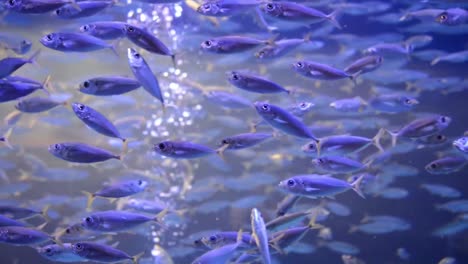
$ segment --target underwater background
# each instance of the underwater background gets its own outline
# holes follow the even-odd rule
[[[338,9],[340,28],[324,18],[312,23],[306,18],[288,21],[275,18],[262,11],[267,1],[228,0],[238,5],[249,3],[249,7],[231,15],[209,16],[196,11],[203,1],[157,1],[153,3],[130,1],[112,3],[94,15],[70,19],[59,18],[53,11],[41,14],[26,14],[9,9],[7,1],[3,4],[0,28],[1,57],[30,57],[35,51],[40,50],[35,63],[28,63],[10,75],[35,80],[47,88],[23,98],[38,96],[51,98],[63,103],[42,113],[26,113],[17,108],[19,97],[0,104],[5,145],[0,148],[0,205],[34,209],[37,213],[19,220],[52,236],[55,242],[66,243],[93,241],[115,247],[131,256],[144,252],[138,263],[190,263],[212,249],[195,242],[216,232],[241,230],[251,233],[251,210],[257,207],[266,223],[277,217],[277,206],[288,194],[278,186],[280,182],[296,175],[325,174],[347,182],[368,174],[361,186],[365,200],[352,190],[330,196],[302,197],[290,212],[315,211],[304,218],[285,224],[280,230],[265,230],[267,235],[296,226],[307,226],[311,216],[319,226],[307,231],[302,238],[279,252],[270,246],[272,263],[468,263],[468,192],[466,158],[468,147],[460,149],[452,143],[467,135],[468,14],[466,1],[294,1],[299,5],[329,13]],[[422,137],[400,138],[392,145],[390,133],[385,132],[380,139],[383,152],[370,143],[360,150],[337,154],[363,163],[363,167],[353,171],[321,171],[312,160],[322,157],[302,149],[310,140],[292,135],[265,122],[256,126],[263,118],[254,107],[254,102],[265,102],[287,109],[300,109],[297,120],[308,127],[318,141],[330,135],[355,135],[371,139],[380,131],[398,131],[414,120],[435,115],[450,117],[451,121],[447,127],[430,135],[443,135],[443,142],[434,142]],[[82,25],[91,25],[98,21],[120,21],[143,28],[158,38],[171,50],[176,62],[174,67],[171,57],[153,53],[139,46],[124,36],[105,42],[114,47],[118,56],[108,47],[97,51],[79,52],[57,51],[39,42],[50,32],[79,32]],[[137,78],[129,67],[128,48],[136,49],[146,61],[159,82],[164,104],[141,88],[121,95],[97,96],[80,92],[83,82],[93,77],[115,75]],[[402,52],[393,50],[380,54],[384,61],[371,71],[337,80],[308,78],[295,71],[292,65],[298,61],[314,61],[340,69],[369,54],[368,48],[381,43],[408,45],[405,41],[414,36],[425,36],[423,41]],[[92,213],[107,210],[139,212],[152,217],[163,211],[162,223],[149,222],[128,230],[113,232],[95,232],[81,228],[77,234],[67,235],[62,232]],[[108,150],[121,158],[89,164],[74,163],[54,156],[48,147],[61,142],[80,142]],[[0,263],[60,263],[41,256],[36,249],[54,243],[49,241],[19,246],[0,242]],[[77,118],[71,106],[74,101],[90,106],[110,120],[127,142],[100,134]],[[288,93],[258,93],[240,89],[227,81],[231,70],[265,77],[287,89]],[[127,181],[144,180],[149,185],[139,193],[111,200],[95,196],[91,209],[87,209],[87,197],[82,191],[94,193],[107,184]],[[244,51],[219,53],[204,49],[201,45],[204,41],[230,35],[269,41]],[[188,141],[213,149],[208,155],[188,159],[171,157],[154,150],[164,141]],[[272,133],[270,138],[258,145],[243,149],[219,151],[223,137],[254,131],[255,126],[257,132]],[[418,105],[387,113],[372,106],[371,99],[386,94],[396,94],[417,99]],[[452,25],[439,24],[435,18],[408,17],[412,11],[431,9],[461,8],[462,22]],[[263,47],[285,39],[304,39],[283,56],[263,60],[254,55]],[[427,164],[444,157],[458,158],[458,164],[441,172],[428,171]],[[398,218],[372,231],[359,230],[371,216],[390,216]],[[11,38],[26,39],[32,43],[30,50],[22,54],[11,49]],[[359,106],[341,110],[332,102],[357,96],[361,98]],[[216,261],[205,263],[265,263],[260,256],[252,262],[234,262],[244,249],[238,248],[232,255],[232,262]],[[212,91],[224,91],[245,100],[239,105],[229,104],[231,97]],[[145,201],[159,208],[140,208],[130,201]],[[270,28],[259,23],[257,9]],[[91,259],[75,262],[100,263]],[[450,201],[459,201],[458,206],[448,205]],[[436,190],[427,185],[445,186]],[[5,75],[0,86],[9,81]],[[40,215],[43,208],[47,209],[46,216]],[[301,109],[306,102],[311,108]],[[443,57],[458,52],[457,56]]]

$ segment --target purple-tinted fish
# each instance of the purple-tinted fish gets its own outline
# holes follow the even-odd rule
[[[262,45],[266,45],[271,42],[268,40],[262,40],[254,38],[242,36],[224,36],[222,37],[212,38],[201,43],[201,48],[206,51],[216,53],[231,53],[242,52]]]
[[[200,239],[206,246],[212,249],[221,247],[229,244],[233,244],[236,243],[238,232],[232,231],[227,231],[223,232],[218,232],[208,235],[210,236],[205,236]],[[242,236],[243,247],[255,247],[255,245],[251,235],[248,233],[243,233]]]
[[[210,91],[206,93],[206,97],[211,101],[218,104],[223,107],[227,108],[240,109],[250,108],[252,104],[251,102],[243,97],[239,96],[235,94],[223,91],[213,90],[215,91]]]
[[[312,139],[317,140],[308,127],[304,124],[296,117],[284,109],[278,106],[274,105],[264,102],[255,102],[254,105],[257,112],[263,119],[273,127],[280,130],[285,133],[298,137]]]
[[[434,20],[438,15],[445,11],[444,9],[422,9],[420,10],[412,11],[405,14],[400,18],[400,21],[409,20],[407,19],[415,18],[429,22]]]
[[[306,43],[310,43],[310,35],[306,35],[304,38],[300,39],[301,38],[293,39],[284,39],[276,41],[266,46],[262,47],[259,51],[255,53],[256,58],[263,60],[270,59],[278,58],[283,56],[293,50],[300,45]]]
[[[148,184],[148,182],[143,180],[129,180],[127,181],[121,181],[110,184],[95,192],[94,193],[84,192],[87,196],[88,200],[87,204],[87,208],[90,209],[95,197],[116,198],[120,198],[130,196],[144,191]]]
[[[264,94],[271,93],[282,93],[280,92],[290,93],[288,90],[276,83],[259,76],[257,76],[252,74],[244,73],[237,71],[227,72],[228,81],[236,87],[247,91]]]
[[[133,25],[126,24],[123,30],[126,37],[136,45],[150,52],[158,54],[165,56],[170,56],[173,62],[174,67],[176,65],[175,60],[175,56],[171,50],[160,40],[150,32],[144,29],[137,27]]]
[[[197,8],[197,12],[203,15],[207,16],[222,17],[226,16],[230,16],[244,12],[257,6],[263,1],[261,0],[208,0],[210,1],[205,1]]]
[[[285,253],[281,250],[291,246],[302,239],[307,233],[310,230],[317,228],[315,222],[315,218],[313,215],[310,222],[307,226],[301,226],[289,228],[284,230],[278,231],[272,234],[271,234],[269,242],[276,249],[280,251],[280,253]]]
[[[325,64],[309,61],[296,61],[292,66],[295,71],[303,76],[314,79],[323,80],[337,80],[349,78],[354,82],[356,77],[361,73],[357,72],[353,74],[349,74],[344,71],[330,66]]]
[[[173,158],[188,159],[204,157],[205,156],[215,154],[216,152],[215,150],[209,147],[203,145],[190,142],[182,141],[164,141],[153,145],[154,151],[164,156]]]
[[[48,151],[53,155],[58,158],[62,159],[66,161],[80,163],[92,163],[105,161],[111,159],[121,159],[121,157],[110,152],[110,151],[93,146],[81,143],[75,142],[65,142],[61,143],[53,144],[48,147]]]
[[[135,90],[141,86],[140,82],[134,79],[126,77],[120,76],[103,76],[89,79],[85,81],[80,84],[80,92],[91,95],[100,96],[105,96],[118,95],[126,93]]]
[[[40,39],[41,44],[48,48],[64,52],[86,52],[99,50],[109,48],[118,56],[114,46],[100,39],[90,35],[82,33],[77,33],[57,32],[55,33],[51,33],[46,35]]]
[[[164,108],[164,99],[162,95],[158,80],[151,70],[149,66],[145,60],[138,52],[131,48],[128,48],[128,59],[130,67],[135,77],[146,91],[156,98],[162,103]]]
[[[405,42],[400,42],[398,43],[380,43],[372,46],[363,51],[365,52],[363,53],[369,54],[387,56],[391,56],[397,54],[403,55],[407,55],[411,54],[413,50],[413,46],[409,45]]]
[[[280,1],[278,2],[272,2],[266,3],[261,5],[261,9],[264,13],[276,18],[289,21],[296,21],[310,23],[315,23],[325,21],[329,21],[336,27],[340,29],[341,27],[337,19],[337,17],[341,11],[337,10],[329,14],[328,15],[316,9],[300,4],[292,2]]]
[[[244,134],[239,134],[232,136],[223,138],[221,141],[221,147],[225,147],[225,149],[233,150],[242,149],[254,146],[272,137],[272,133],[242,133]]]
[[[409,138],[417,138],[422,137],[429,136],[442,131],[442,130],[446,129],[451,122],[451,118],[447,116],[437,115],[431,115],[431,116],[420,118],[413,121],[406,125],[396,132],[387,131],[392,137],[392,145],[395,146],[398,137]]]
[[[94,109],[90,107],[80,103],[73,103],[72,108],[76,116],[82,121],[89,127],[99,133],[107,136],[120,139],[124,142],[127,140],[121,136],[120,133],[111,121],[110,121],[103,115]]]
[[[278,204],[276,211],[276,215],[277,217],[285,215],[288,211],[292,209],[296,203],[300,200],[301,196],[292,195],[288,195],[279,203]]]
[[[369,165],[368,164],[364,164],[360,162],[344,156],[322,156],[324,157],[317,158],[312,160],[312,163],[315,168],[320,171],[330,173],[351,173],[356,172],[365,168]]]
[[[52,240],[54,239],[48,234],[41,231],[30,228],[19,226],[5,226],[0,228],[0,242],[9,244],[14,245],[32,245],[41,243]]]
[[[5,0],[5,4],[6,8],[15,12],[27,14],[38,14],[47,13],[57,9],[66,4],[71,4],[76,2],[73,0]]]
[[[465,137],[461,137],[453,141],[452,145],[458,150],[464,153],[468,153],[468,136],[463,136]]]
[[[364,196],[360,189],[360,184],[362,180],[363,176],[362,176],[352,183],[347,182],[339,179],[327,176],[321,175],[298,175],[283,181],[279,182],[279,188],[283,191],[292,194],[312,198],[332,197],[333,196],[342,193],[351,189],[355,191],[358,195],[364,198]]]
[[[98,1],[77,1],[76,3],[68,4],[62,6],[56,10],[55,9],[55,13],[59,18],[66,19],[74,19],[92,16],[98,13],[108,7],[113,5],[116,2],[112,1],[100,0]]]
[[[101,232],[114,232],[119,231],[128,230],[151,221],[161,222],[162,218],[166,213],[165,211],[161,212],[160,214],[155,217],[150,217],[143,214],[124,211],[103,211],[99,212],[95,212],[82,219],[82,226],[89,230]]]
[[[412,110],[415,106],[419,104],[419,101],[415,98],[408,96],[400,94],[383,94],[381,95],[377,95],[369,99],[368,104],[375,110],[380,112],[391,113],[397,113],[404,112]]]
[[[37,215],[41,215],[45,218],[47,218],[47,213],[49,206],[46,206],[43,210],[39,211],[27,208],[9,205],[0,205],[0,215],[3,215],[10,218],[17,219],[23,219],[30,218]]]
[[[32,97],[28,98],[22,99],[15,104],[15,108],[21,112],[26,113],[37,113],[47,111],[61,105],[67,105],[67,101],[60,101],[47,97]]]
[[[440,24],[451,26],[455,26],[463,24],[468,23],[468,11],[464,9],[460,8],[450,8],[440,13],[435,19],[436,22]]]
[[[22,58],[8,57],[1,60],[0,61],[0,79],[7,77],[26,64],[31,63],[35,63],[35,58],[39,55],[40,51],[41,50],[37,50],[33,55],[28,58]]]
[[[23,222],[7,217],[2,215],[0,215],[0,227],[9,226],[20,226],[24,227],[28,225],[27,224]]]
[[[100,21],[96,22],[92,22],[87,24],[80,27],[80,32],[88,34],[94,36],[98,38],[107,40],[120,38],[125,36],[124,30],[127,23],[118,21]]]
[[[426,171],[432,174],[447,174],[455,172],[461,170],[467,164],[467,160],[465,157],[459,156],[448,156],[433,161],[426,165],[425,167]]]
[[[344,71],[348,73],[349,74],[353,74],[357,73],[362,74],[373,71],[380,67],[383,61],[383,57],[382,56],[374,55],[370,55],[358,59],[345,68]]]
[[[72,244],[72,249],[75,254],[81,257],[91,261],[112,263],[125,261],[126,260],[131,260],[135,264],[137,263],[142,254],[135,256],[131,256],[124,252],[113,247],[98,243],[92,242],[80,242]]]
[[[37,90],[41,89],[47,92],[43,84],[37,82],[15,81],[10,81],[7,79],[3,80],[0,80],[0,102],[5,102],[15,100],[21,97],[27,96]]]
[[[205,253],[194,260],[191,264],[197,264],[218,263],[227,263],[234,256],[237,251],[243,244],[242,240],[243,238],[243,233],[241,229],[237,235],[236,243],[227,244],[218,248],[213,249]]]

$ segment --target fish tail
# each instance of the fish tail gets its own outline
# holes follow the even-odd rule
[[[337,20],[339,15],[341,14],[341,10],[339,9],[338,9],[334,11],[326,16],[326,17],[336,28],[341,29],[343,29],[342,28],[338,20]]]
[[[38,56],[41,52],[41,50],[39,49],[31,55],[28,59],[28,62],[33,64],[38,65],[36,60]]]
[[[45,205],[41,211],[40,213],[42,217],[46,220],[46,223],[50,221],[50,219],[48,214],[49,208],[50,210],[50,205]]]
[[[313,32],[308,32],[310,33],[305,34],[303,38],[304,40],[304,42],[310,42],[311,41],[312,33]]]
[[[441,56],[438,56],[432,60],[430,64],[432,66],[433,66],[439,62],[441,58],[439,57]]]
[[[97,197],[94,194],[86,191],[81,191],[82,193],[86,195],[87,199],[87,203],[86,207],[87,211],[90,211],[94,200]]]
[[[318,138],[316,141],[317,155],[317,157],[320,157],[321,151],[321,142]]]
[[[49,96],[50,96],[50,92],[45,88],[48,87],[49,83],[50,83],[51,75],[48,75],[44,80],[41,85],[42,87],[41,89]]]
[[[165,209],[160,212],[155,216],[153,220],[159,224],[164,227],[164,221],[163,223],[164,218],[167,214],[169,212],[169,208],[167,206]]]
[[[243,232],[242,228],[240,229],[239,230],[237,234],[236,240],[236,244],[239,245],[243,243]]]
[[[348,231],[349,234],[354,233],[358,230],[358,226],[356,225],[351,225]]]
[[[365,175],[366,174],[362,174],[361,176],[352,183],[351,184],[353,190],[360,196],[365,199],[365,197],[361,189],[360,190],[360,186]]]
[[[386,132],[390,134],[392,143],[392,147],[395,147],[397,142],[398,132],[393,132],[389,130],[386,130]]]
[[[225,144],[216,150],[216,154],[219,155],[222,160],[225,161],[224,152],[228,147],[229,149],[229,144]]]
[[[120,157],[121,161],[123,159],[122,157],[126,155],[128,153],[128,149],[129,139],[125,138],[122,138],[122,149]]]
[[[69,4],[78,11],[82,11],[81,7],[77,4],[75,0],[69,0]]]
[[[44,227],[49,223],[47,222],[45,222],[35,228],[38,230],[40,230],[44,229]]]
[[[137,264],[138,263],[140,258],[146,253],[144,251],[132,257],[132,259],[131,259],[134,264]]]
[[[378,148],[378,149],[381,153],[385,151],[384,150],[380,142],[381,138],[385,135],[385,129],[381,128],[373,138],[372,137],[372,142],[374,146]]]
[[[349,77],[353,83],[355,87],[356,85],[357,87],[357,81],[356,81],[358,76],[363,72],[361,71],[359,71],[350,75],[349,76]]]
[[[16,111],[16,110],[8,114],[4,119],[4,125],[7,126],[12,126],[16,124],[19,121],[22,114],[20,111]]]
[[[264,17],[262,12],[261,11],[259,7],[256,7],[255,10],[255,17],[257,21],[260,25],[261,26],[268,30],[266,31],[272,32],[278,29],[275,27],[269,26]]]
[[[174,211],[178,216],[182,217],[190,210],[188,209],[179,209]]]
[[[5,134],[1,137],[0,136],[0,141],[3,141],[6,146],[11,149],[13,149],[13,148],[9,141],[9,137],[11,136],[13,128],[9,128]]]
[[[117,51],[117,47],[120,41],[119,39],[115,41],[108,47],[112,50],[112,52],[118,57],[116,58],[120,58],[120,56]]]

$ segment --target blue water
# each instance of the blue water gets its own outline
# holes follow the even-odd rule
[[[87,165],[68,162],[51,155],[47,149],[50,144],[73,141],[98,146],[117,154],[122,151],[122,141],[102,135],[86,127],[68,106],[59,106],[47,112],[32,114],[23,113],[18,121],[3,125],[2,133],[13,131],[9,137],[12,148],[0,147],[0,203],[39,210],[49,205],[49,221],[37,216],[23,220],[33,228],[47,221],[43,231],[54,236],[91,213],[86,210],[86,198],[82,191],[95,192],[105,184],[125,180],[143,179],[150,184],[145,191],[116,201],[96,197],[91,212],[110,210],[138,210],[120,208],[130,199],[153,201],[160,200],[170,209],[162,228],[155,223],[147,223],[127,231],[108,234],[88,233],[83,237],[63,237],[61,242],[97,241],[134,255],[145,252],[139,263],[190,263],[210,249],[196,246],[193,241],[216,231],[251,231],[251,209],[258,208],[266,222],[275,218],[277,204],[287,195],[278,188],[279,182],[295,175],[321,173],[311,163],[313,156],[300,150],[309,140],[288,135],[267,125],[258,126],[258,132],[274,132],[274,137],[254,147],[235,151],[226,151],[222,158],[215,154],[195,159],[176,159],[153,152],[153,145],[165,140],[196,142],[216,149],[222,138],[249,131],[261,118],[253,108],[230,109],[207,98],[209,91],[222,90],[240,96],[250,102],[265,101],[286,108],[304,101],[315,104],[300,120],[310,127],[317,138],[336,135],[374,136],[380,128],[395,131],[414,120],[431,114],[445,115],[452,119],[450,125],[441,132],[448,140],[435,146],[417,143],[415,139],[399,139],[394,148],[387,133],[382,140],[385,154],[400,150],[383,162],[375,161],[358,173],[370,173],[385,183],[373,192],[365,189],[365,200],[351,190],[332,197],[314,199],[302,198],[291,211],[298,212],[336,202],[346,206],[351,213],[343,217],[327,210],[316,221],[332,231],[332,238],[322,238],[317,230],[311,230],[299,241],[286,250],[287,254],[272,254],[273,263],[342,263],[342,253],[330,250],[326,245],[334,241],[346,242],[360,250],[353,256],[367,263],[437,263],[445,257],[454,258],[458,264],[468,263],[468,238],[466,230],[440,238],[432,232],[468,212],[453,213],[435,207],[449,201],[466,199],[468,188],[466,180],[467,167],[446,174],[431,174],[424,168],[429,162],[448,155],[467,156],[452,146],[452,142],[467,132],[467,59],[456,61],[442,61],[431,67],[433,57],[424,60],[417,56],[418,51],[438,50],[447,54],[467,50],[467,22],[452,26],[438,25],[435,20],[398,22],[398,18],[410,10],[434,8],[468,7],[468,1],[405,1],[345,2],[360,5],[353,8],[345,7],[339,19],[342,29],[336,29],[327,21],[311,24],[307,22],[286,23],[266,16],[267,23],[279,28],[274,32],[269,32],[257,22],[253,9],[225,18],[209,18],[194,11],[189,3],[202,1],[184,1],[174,4],[150,4],[134,1],[109,7],[91,17],[63,20],[50,13],[34,15],[4,11],[0,23],[0,33],[19,36],[32,42],[31,52],[17,56],[10,50],[0,50],[1,57],[30,56],[35,50],[41,50],[36,64],[26,65],[13,74],[41,82],[50,75],[49,91],[52,96],[92,106],[112,121],[123,136],[129,139],[128,150],[123,160],[113,160]],[[60,31],[77,32],[80,26],[97,21],[121,21],[147,28],[173,51],[178,65],[173,66],[170,57],[149,53],[126,39],[106,41],[116,46],[118,57],[109,50],[82,53],[60,52],[45,47],[38,41],[47,33]],[[314,80],[296,74],[290,65],[299,60],[315,61],[341,69],[363,56],[362,50],[378,43],[399,43],[415,35],[429,35],[433,40],[408,55],[395,54],[385,55],[383,64],[373,72],[365,73],[358,77],[356,87],[351,80]],[[79,92],[79,84],[90,78],[105,75],[133,76],[128,64],[127,48],[135,48],[146,60],[160,83],[166,107],[142,89],[118,96],[91,96]],[[304,37],[308,32],[319,47],[300,45],[284,56],[266,61],[257,60],[254,55],[259,48],[232,54],[214,54],[202,50],[199,45],[207,39],[229,35],[240,35],[275,40]],[[379,94],[390,93],[410,94],[420,103],[408,111],[396,114],[383,113],[367,106],[366,110],[346,113],[336,111],[329,106],[332,101],[358,96],[370,102],[373,89]],[[275,81],[293,92],[273,94],[252,93],[237,88],[227,82],[226,71],[243,70]],[[372,234],[348,231],[365,217],[379,215],[397,216],[410,224],[409,228],[384,234]],[[50,242],[21,246],[0,243],[0,263],[56,263],[40,256],[35,249]],[[442,184],[460,191],[458,198],[442,198],[420,187],[424,184]],[[311,1],[297,1],[328,13],[342,1],[330,1],[318,5]],[[372,146],[347,156],[362,162],[378,150]],[[392,199],[381,195],[389,187],[407,190],[407,195]],[[0,116],[5,118],[15,110],[16,100],[0,104]],[[353,174],[332,172],[330,176],[346,180]],[[386,23],[375,20],[385,15],[393,15],[397,19]],[[167,251],[169,258],[158,257],[155,245]],[[410,255],[406,259],[396,253],[402,247]],[[387,4],[381,11],[371,12],[379,4]],[[31,97],[48,95],[37,90]],[[308,223],[307,219],[293,225],[302,226]],[[416,25],[423,29],[407,32]]]

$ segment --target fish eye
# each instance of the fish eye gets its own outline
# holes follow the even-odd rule
[[[211,5],[209,4],[203,4],[202,7],[204,10],[209,11],[211,9]]]
[[[323,162],[324,164],[324,160],[322,158],[318,158],[320,159],[317,159],[318,163],[322,164]]]
[[[46,39],[50,41],[54,38],[51,36],[53,35],[49,34],[47,36],[46,34]]]
[[[136,29],[132,26],[128,26],[127,29],[128,32],[134,32],[135,30]]]
[[[54,144],[54,148],[55,150],[59,150],[60,149],[60,145],[58,144]]]
[[[444,136],[442,135],[437,135],[436,139],[437,138],[439,140],[443,140],[444,138]]]
[[[270,11],[274,10],[275,7],[274,6],[272,3],[268,3],[270,4],[266,4],[266,9]]]
[[[432,163],[430,166],[430,168],[435,169],[437,168],[437,164],[436,163]]]
[[[27,40],[22,40],[21,43],[22,45],[26,45],[29,44]]]
[[[212,42],[209,40],[208,40],[204,42],[205,46],[209,47],[212,46]]]
[[[85,220],[86,222],[90,223],[92,221],[91,217],[86,217]]]
[[[70,228],[68,228],[64,231],[68,234],[72,233],[71,232]]]
[[[83,249],[83,245],[81,243],[77,243],[76,242],[75,247],[77,250],[82,250]]]
[[[225,145],[229,144],[227,139],[224,139],[220,142],[224,145]]]
[[[58,9],[55,11],[58,16],[61,12],[61,11],[62,10]]]
[[[51,253],[52,251],[53,250],[49,247],[50,248],[46,248],[45,252],[47,253]]]
[[[234,73],[233,73],[231,77],[233,80],[239,80],[240,79],[238,74]]]
[[[443,116],[443,117],[440,118],[441,122],[444,123],[447,121],[447,118]]]
[[[142,185],[143,183],[142,179],[141,181],[140,179],[138,182],[138,185]]]
[[[301,62],[297,62],[296,65],[298,68],[303,68],[304,64]]]
[[[444,21],[448,18],[446,14],[443,14],[439,16],[439,20],[442,21]]]
[[[308,146],[309,149],[315,149],[315,144],[314,143],[310,143]]]
[[[216,240],[216,236],[210,236],[209,239],[211,242],[215,242]]]
[[[79,110],[83,111],[85,108],[85,106],[81,104],[79,104],[78,107]]]
[[[88,88],[90,86],[90,82],[89,81],[85,81],[83,84],[83,87]]]
[[[304,102],[303,102],[299,104],[300,109],[301,108],[304,108],[308,105]]]
[[[261,58],[262,57],[265,55],[265,52],[263,51],[259,51],[258,54]]]
[[[262,109],[266,111],[270,109],[269,108],[268,104],[263,104],[262,107]]]
[[[84,25],[83,28],[84,31],[88,31],[90,28],[90,26],[88,25]]]
[[[406,98],[405,101],[406,104],[411,104],[411,100],[408,98]]]
[[[15,0],[9,0],[8,2],[10,6],[14,6],[16,2]]]
[[[158,147],[160,150],[165,150],[166,149],[166,145],[164,143],[160,143],[159,142]]]
[[[287,185],[291,187],[295,185],[295,184],[294,180],[291,179],[287,181]]]

